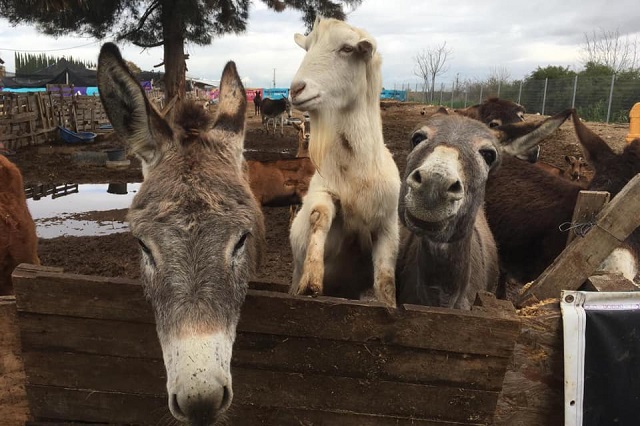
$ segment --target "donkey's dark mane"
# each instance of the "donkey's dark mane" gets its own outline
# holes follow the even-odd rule
[[[193,133],[194,131],[199,132],[203,132],[209,130],[213,123],[213,117],[200,105],[192,101],[188,101],[183,103],[176,113],[176,126],[183,129],[186,134]]]

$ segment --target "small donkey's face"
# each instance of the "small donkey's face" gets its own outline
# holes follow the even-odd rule
[[[242,155],[246,101],[245,93],[233,63],[228,63],[221,78],[220,101],[217,119],[211,124],[207,113],[195,105],[187,104],[176,111],[176,124],[167,122],[149,102],[140,86],[127,70],[117,48],[109,43],[102,48],[99,60],[98,77],[101,98],[114,128],[127,142],[132,152],[143,162],[144,181],[130,208],[128,217],[133,235],[138,239],[142,252],[142,268],[145,291],[153,307],[167,374],[169,409],[178,420],[200,424],[213,424],[232,402],[230,360],[240,309],[245,297],[250,272],[257,262],[264,234],[261,212],[249,189]]]
[[[414,132],[411,139],[414,148],[408,157],[405,176],[401,189],[400,217],[404,225],[414,233],[431,236],[436,241],[447,241],[464,220],[472,224],[475,219],[475,213],[484,199],[484,187],[490,170],[499,164],[500,158],[498,142],[491,130],[477,121],[455,115],[436,114]]]

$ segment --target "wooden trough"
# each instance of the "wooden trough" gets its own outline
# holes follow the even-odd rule
[[[243,308],[232,364],[234,398],[229,419],[231,425],[480,425],[493,424],[495,408],[520,330],[520,322],[510,302],[496,301],[491,295],[480,295],[472,312],[407,305],[392,314],[379,304],[328,298],[293,297],[275,290],[283,286],[253,283]],[[93,423],[150,425],[168,420],[164,367],[152,313],[138,281],[68,274],[46,268],[22,265],[13,273],[31,424]]]

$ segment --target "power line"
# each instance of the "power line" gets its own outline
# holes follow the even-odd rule
[[[44,52],[51,52],[67,50],[83,47],[89,46],[95,44],[100,43],[100,41],[95,41],[93,42],[77,46],[70,47],[64,48],[53,49],[39,50],[34,50],[16,49],[12,49],[0,47],[0,50],[2,50],[14,52],[37,53]]]

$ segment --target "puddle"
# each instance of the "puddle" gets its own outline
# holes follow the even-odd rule
[[[63,236],[96,236],[128,231],[128,227],[124,219],[126,211],[141,184],[136,182],[126,184],[84,184],[40,185],[24,187],[29,209],[36,225],[36,232],[39,238],[53,238]]]

